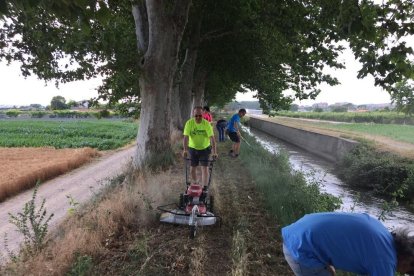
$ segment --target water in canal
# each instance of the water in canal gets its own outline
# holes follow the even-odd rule
[[[368,192],[361,192],[353,189],[345,184],[336,176],[334,165],[328,161],[317,156],[256,129],[244,127],[242,128],[256,138],[261,145],[271,152],[277,153],[283,151],[289,155],[289,160],[292,166],[296,170],[301,170],[308,177],[315,177],[322,180],[321,190],[330,194],[340,197],[343,203],[341,207],[341,211],[352,212],[364,212],[369,214],[374,217],[379,217],[382,212],[382,207],[383,201],[377,198]],[[414,214],[402,207],[396,207],[391,214],[387,214],[384,223],[389,230],[402,226],[407,226],[414,230]]]

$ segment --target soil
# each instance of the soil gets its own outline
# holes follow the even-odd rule
[[[68,210],[72,207],[70,204],[70,199],[79,204],[89,201],[99,190],[103,186],[104,182],[120,173],[127,163],[131,160],[135,147],[129,147],[117,151],[103,152],[100,157],[96,158],[91,162],[68,173],[55,178],[40,185],[37,196],[37,201],[40,202],[45,199],[45,207],[48,214],[55,214],[49,224],[52,230],[68,213]],[[17,228],[9,222],[9,213],[16,214],[22,211],[24,204],[32,198],[33,193],[33,189],[31,189],[12,197],[5,201],[0,203],[0,259],[7,259],[6,246],[3,238],[7,233],[7,245],[9,250],[15,251],[23,240],[22,236],[14,230]]]

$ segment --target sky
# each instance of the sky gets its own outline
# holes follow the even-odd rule
[[[78,101],[82,100],[86,100],[97,96],[96,88],[100,85],[101,80],[95,79],[84,81],[80,81],[63,84],[59,84],[59,88],[56,87],[54,82],[45,83],[45,80],[40,80],[35,76],[24,78],[21,74],[18,63],[13,63],[8,67],[5,62],[0,62],[0,106],[5,105],[18,106],[34,104],[41,104],[45,106],[50,104],[52,98],[58,95],[63,96],[67,101],[72,100]]]
[[[50,82],[46,83],[35,76],[24,78],[21,74],[18,63],[13,63],[8,67],[5,62],[0,61],[0,105],[17,106],[35,104],[49,105],[52,98],[58,95],[65,97],[66,101],[73,100],[77,101],[86,100],[97,96],[96,88],[100,85],[101,80],[97,79],[61,84],[56,88],[54,82]],[[300,105],[311,105],[318,102],[326,102],[330,104],[341,102],[349,102],[358,105],[372,103],[389,103],[390,99],[389,94],[379,87],[375,87],[373,77],[369,76],[363,79],[357,79],[357,71],[361,68],[361,64],[354,58],[352,52],[348,49],[339,56],[339,60],[344,61],[347,68],[339,70],[328,69],[333,76],[337,77],[341,84],[333,87],[326,85],[320,85],[321,92],[315,100],[294,101]],[[253,98],[254,92],[243,94],[239,93],[235,96],[237,101],[245,101],[258,100]],[[413,38],[410,42],[414,42]],[[409,44],[414,45],[414,43]]]
[[[371,103],[373,104],[386,103],[390,103],[391,100],[389,94],[381,88],[374,85],[374,79],[371,75],[363,79],[358,79],[357,77],[358,71],[362,66],[354,57],[350,49],[346,49],[339,57],[339,61],[345,62],[346,69],[329,69],[326,71],[339,80],[340,84],[335,86],[330,86],[325,84],[319,86],[321,92],[315,100],[295,100],[295,103],[301,105],[311,105],[315,103],[325,102],[329,104],[348,102],[358,105]],[[254,92],[250,92],[245,94],[239,93],[235,96],[237,101],[248,101],[253,99]]]

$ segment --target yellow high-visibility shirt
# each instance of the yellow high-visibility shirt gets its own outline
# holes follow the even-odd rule
[[[203,150],[209,147],[210,145],[210,139],[213,135],[213,130],[211,125],[207,120],[203,119],[202,120],[199,124],[196,123],[195,118],[192,118],[186,122],[184,130],[184,135],[189,137],[189,147],[198,150]]]

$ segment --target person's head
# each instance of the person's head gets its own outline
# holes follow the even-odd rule
[[[196,106],[193,110],[193,115],[195,119],[196,122],[199,123],[202,121],[203,109],[201,106]]]
[[[405,274],[414,275],[414,236],[408,234],[411,232],[406,228],[400,228],[392,232],[396,249],[397,255],[397,272]]]
[[[210,110],[209,106],[204,106],[203,109],[204,112],[210,112]]]
[[[245,116],[246,112],[247,111],[243,108],[239,110],[238,113],[240,117],[241,117]]]

